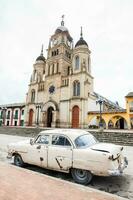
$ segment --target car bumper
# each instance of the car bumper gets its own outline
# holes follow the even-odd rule
[[[8,153],[7,158],[8,159],[12,159],[12,153]]]
[[[108,170],[108,174],[111,176],[121,176],[124,170],[128,165],[128,161],[126,157],[124,157],[123,163],[117,168],[119,169],[112,170]]]

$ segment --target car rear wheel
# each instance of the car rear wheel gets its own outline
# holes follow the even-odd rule
[[[24,163],[20,155],[19,154],[15,154],[14,159],[14,164],[19,167],[25,166],[24,165]]]
[[[72,176],[75,181],[75,182],[86,185],[86,184],[90,183],[90,182],[92,179],[93,175],[91,174],[92,173],[86,170],[78,169],[72,169],[71,172]]]

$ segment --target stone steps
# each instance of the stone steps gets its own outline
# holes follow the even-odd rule
[[[109,131],[104,130],[104,132],[99,132],[95,130],[87,130],[90,132],[101,142],[113,143],[122,145],[126,145],[133,146],[133,132],[129,132],[128,129],[126,133],[125,130],[120,132],[121,131],[118,131],[114,130],[114,132],[112,131],[109,132]],[[22,127],[0,127],[0,134],[15,135],[22,136],[33,137],[37,135],[40,131],[48,129],[46,128],[42,128]]]
[[[120,144],[124,145],[133,146],[133,134],[131,131],[130,134],[127,130],[127,134],[124,130],[124,132],[120,131],[122,132],[117,131],[119,132],[108,132],[104,131],[104,132],[88,131],[91,132],[99,141],[104,142],[111,143]]]

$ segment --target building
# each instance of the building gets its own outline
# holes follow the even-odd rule
[[[91,52],[87,43],[84,39],[82,29],[81,27],[80,39],[76,42],[75,46],[72,38],[68,30],[64,25],[64,20],[62,17],[61,25],[55,31],[49,40],[49,45],[47,51],[47,59],[43,55],[43,46],[42,48],[40,56],[38,57],[33,65],[33,70],[30,81],[29,88],[27,95],[25,114],[25,126],[33,126],[37,125],[45,127],[63,127],[84,128],[88,127],[88,111],[99,111],[99,106],[95,104],[98,97],[94,92],[93,83],[94,79],[91,73]],[[116,104],[113,104],[114,109],[120,107]],[[109,103],[110,107],[113,105]]]
[[[24,124],[24,117],[25,103],[13,103],[15,104],[0,105],[0,127],[1,125],[8,126],[23,126]]]
[[[103,97],[101,97],[99,98],[103,100],[102,115],[102,121],[104,128],[109,129],[133,129],[133,92],[129,92],[125,97],[126,105],[126,109],[124,109],[120,107],[114,109],[113,106],[111,109],[109,105],[107,107],[106,104],[108,103],[108,100]],[[90,128],[92,128],[92,127],[96,128],[99,126],[100,114],[98,111],[92,110],[94,111],[88,111],[88,123]],[[110,101],[109,102],[109,103],[113,104]]]
[[[33,65],[33,69],[26,98],[26,103],[5,105],[0,106],[0,124],[8,126],[35,126],[50,127],[83,128],[98,128],[101,122],[106,129],[111,128],[127,128],[129,129],[133,128],[133,92],[130,92],[126,97],[126,109],[121,108],[118,103],[114,103],[95,92],[93,87],[94,79],[91,72],[91,52],[87,43],[83,37],[83,32],[81,27],[80,37],[78,41],[74,44],[73,38],[64,24],[64,20],[62,17],[61,25],[56,29],[51,37],[50,36],[47,52],[47,58],[44,57],[43,52],[43,45],[42,47],[40,56],[37,57]],[[100,105],[98,104],[99,100],[102,101]]]

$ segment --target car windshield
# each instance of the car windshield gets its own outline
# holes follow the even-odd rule
[[[89,147],[99,142],[97,140],[93,135],[89,134],[84,134],[86,135],[82,135],[75,139],[75,144],[77,148],[84,148]]]

